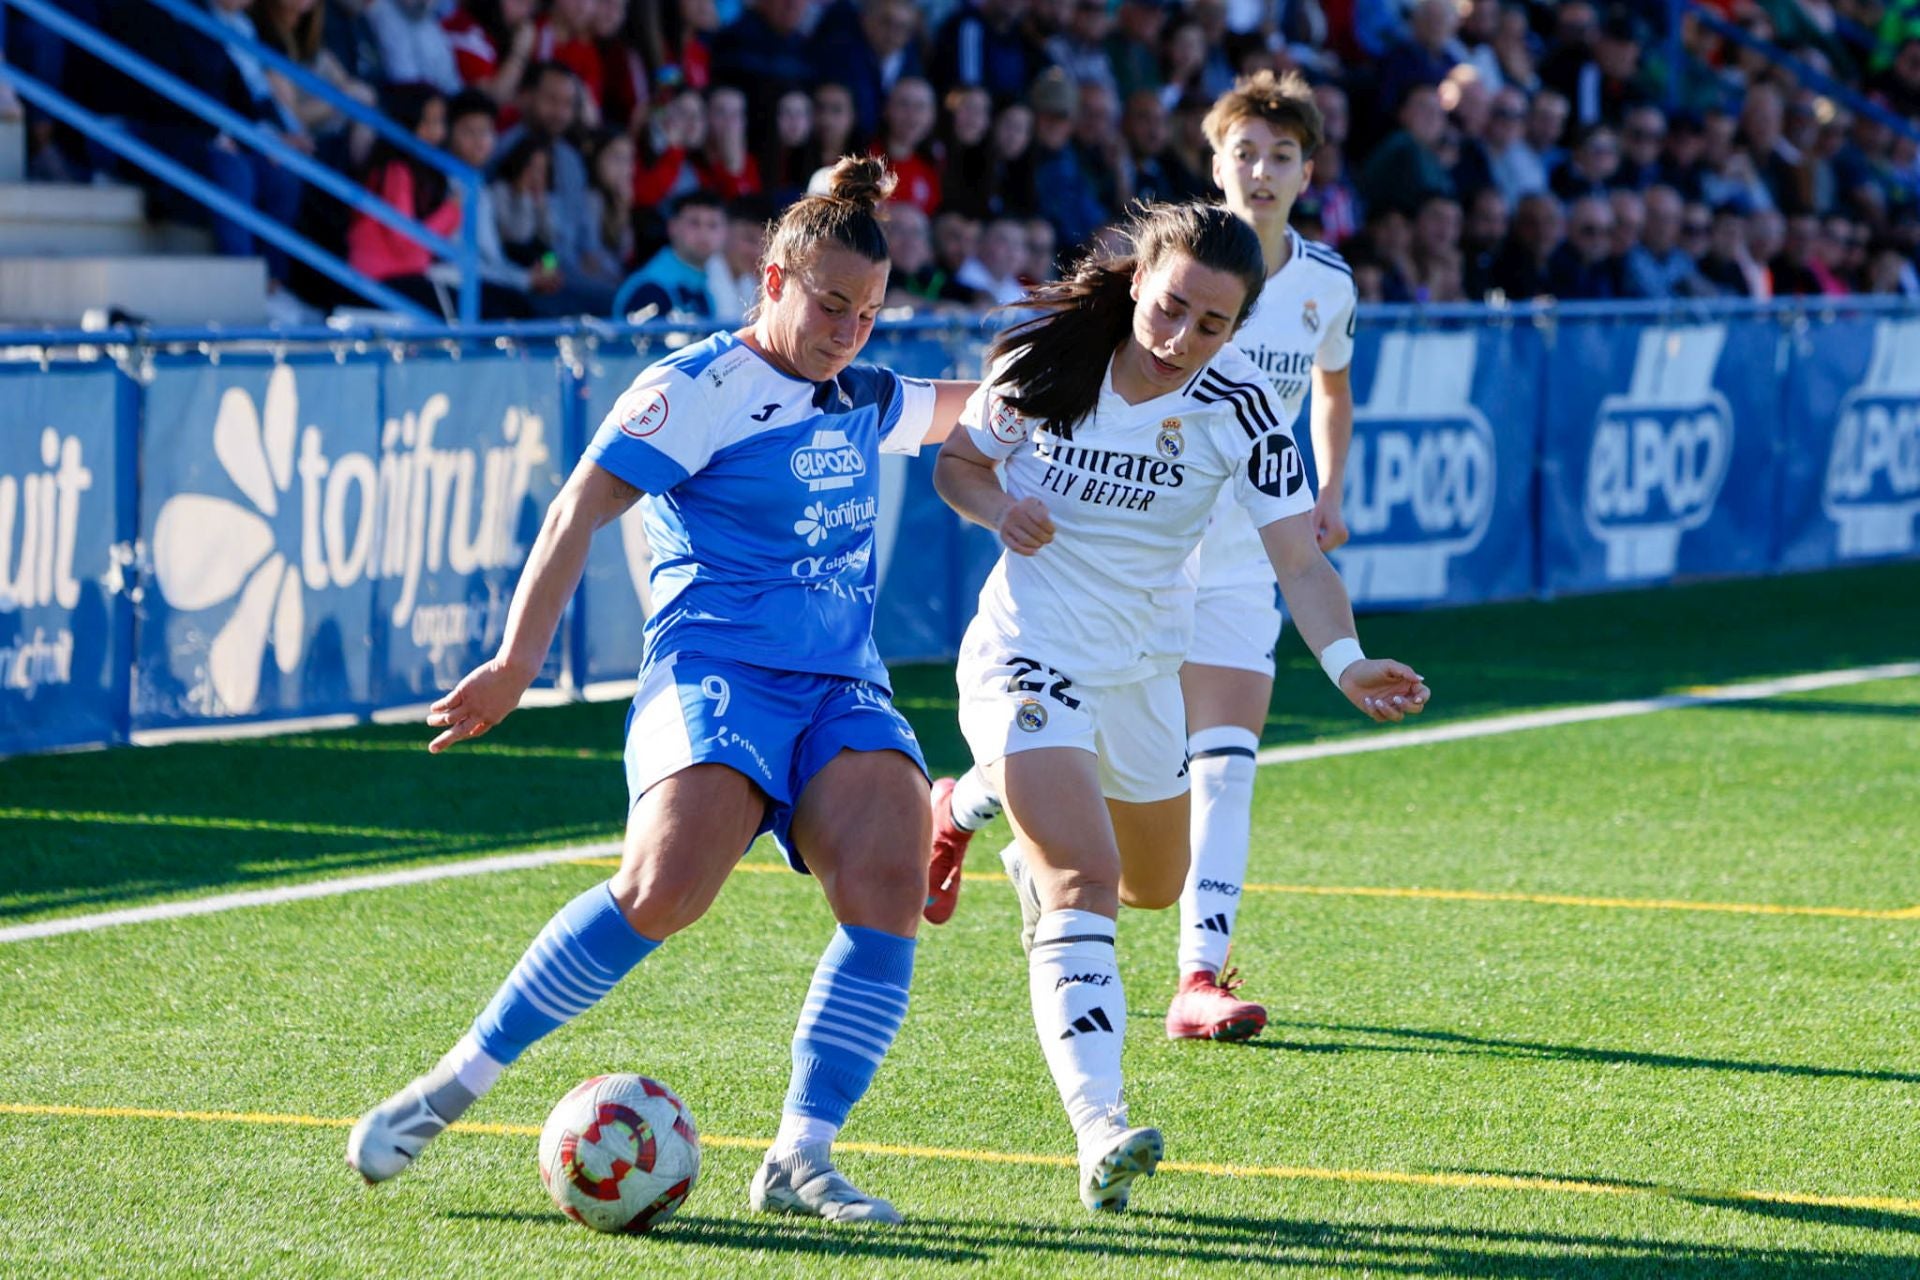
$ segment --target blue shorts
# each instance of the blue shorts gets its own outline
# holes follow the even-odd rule
[[[624,754],[630,809],[650,787],[695,763],[726,764],[755,783],[770,800],[757,833],[772,832],[795,871],[807,870],[789,835],[794,805],[814,776],[841,751],[900,751],[924,773],[928,772],[913,729],[892,705],[886,688],[855,678],[778,671],[724,660],[688,655],[668,655],[644,668],[627,720]]]

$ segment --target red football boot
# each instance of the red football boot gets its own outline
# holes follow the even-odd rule
[[[950,919],[955,909],[962,880],[962,865],[973,833],[961,829],[953,823],[951,799],[956,779],[945,777],[933,781],[930,794],[933,830],[927,895],[922,915],[929,923],[941,924]]]
[[[1229,969],[1219,976],[1204,970],[1186,973],[1166,1015],[1166,1033],[1170,1039],[1192,1038],[1225,1041],[1245,1041],[1258,1034],[1267,1024],[1267,1014],[1263,1006],[1238,999],[1233,993],[1242,984],[1235,969]]]

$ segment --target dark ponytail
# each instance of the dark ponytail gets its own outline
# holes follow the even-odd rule
[[[988,352],[988,362],[1010,359],[1000,378],[1013,390],[1002,398],[1023,415],[1045,421],[1052,434],[1070,440],[1074,426],[1094,409],[1115,351],[1130,337],[1135,304],[1130,291],[1136,273],[1152,272],[1176,252],[1209,268],[1240,276],[1247,289],[1235,326],[1244,321],[1258,299],[1267,274],[1259,239],[1250,226],[1222,207],[1198,204],[1157,204],[1143,207],[1123,229],[1134,251],[1130,254],[1093,252],[1083,259],[1067,279],[1034,288],[1016,307],[1043,312],[1004,331]]]

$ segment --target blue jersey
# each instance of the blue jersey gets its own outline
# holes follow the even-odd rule
[[[885,686],[888,679],[872,639],[880,452],[916,453],[931,424],[935,396],[931,384],[870,366],[851,366],[830,383],[815,383],[783,374],[731,333],[721,332],[648,367],[618,400],[587,447],[586,458],[645,493],[642,512],[653,559],[650,580],[655,612],[646,625],[646,663],[670,654],[707,656],[777,670],[866,679]]]

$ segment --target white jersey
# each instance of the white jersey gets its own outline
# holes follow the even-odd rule
[[[1286,264],[1268,279],[1255,310],[1235,335],[1234,344],[1269,380],[1282,425],[1291,431],[1307,392],[1312,367],[1335,373],[1349,366],[1353,352],[1354,317],[1357,295],[1350,270],[1334,249],[1304,239],[1289,227],[1290,255]],[[1202,589],[1269,586],[1273,573],[1255,529],[1238,507],[1223,496],[1191,567]]]
[[[1032,557],[1004,553],[982,589],[974,632],[1055,668],[1081,683],[1098,686],[1132,682],[1176,663],[1191,639],[1192,611],[1181,605],[1185,566],[1219,497],[1234,503],[1258,526],[1311,510],[1303,460],[1260,371],[1243,355],[1228,347],[1177,391],[1132,406],[1113,391],[1110,365],[1096,407],[1065,439],[1017,412],[999,396],[997,365],[970,399],[960,419],[977,449],[999,462],[1005,488],[1016,498],[1037,498],[1047,504],[1056,538]]]

